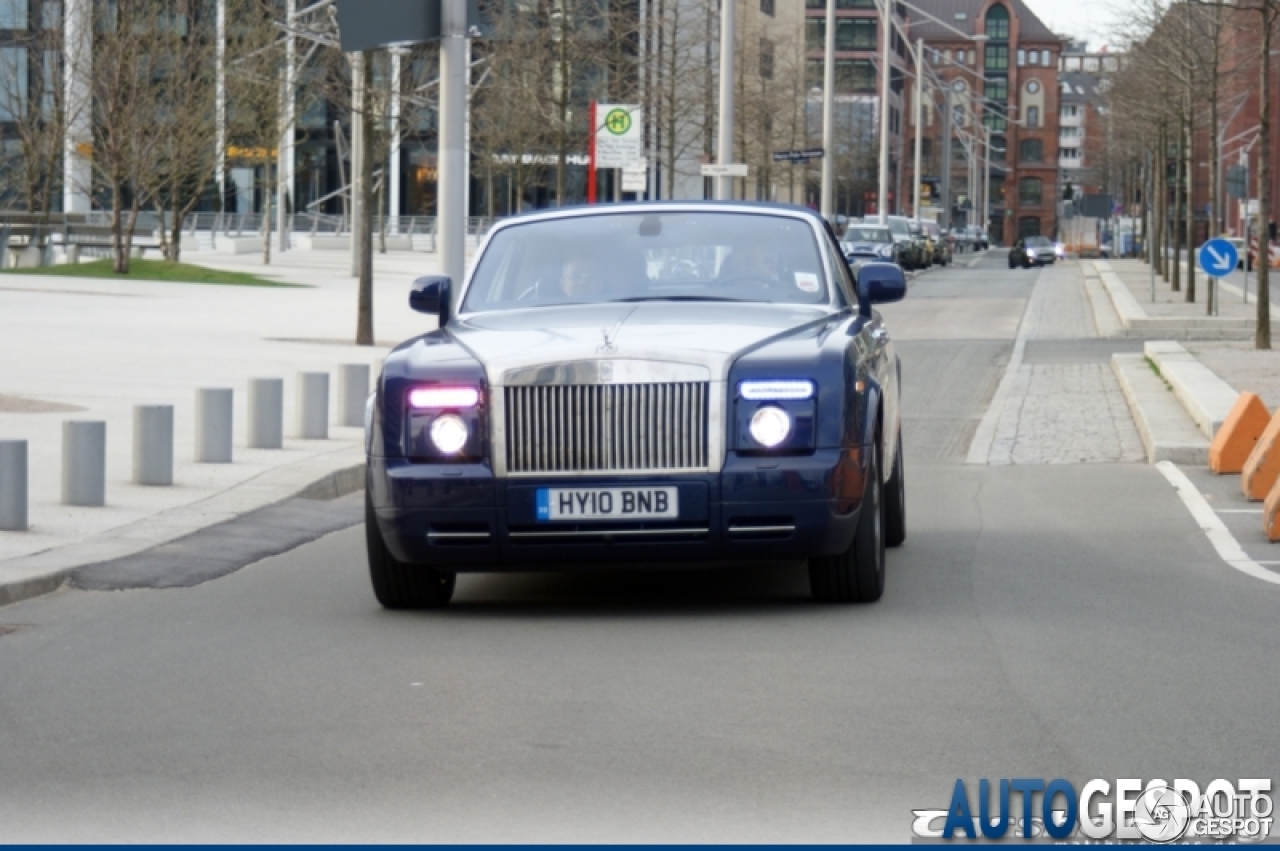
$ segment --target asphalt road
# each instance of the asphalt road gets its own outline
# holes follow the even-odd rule
[[[914,808],[945,809],[956,778],[1066,777],[1079,787],[1091,778],[1270,777],[1280,761],[1278,590],[1223,566],[1164,478],[1144,464],[965,465],[964,455],[1007,361],[1036,271],[1010,277],[998,251],[977,267],[934,271],[917,279],[893,327],[904,362],[909,538],[889,559],[886,596],[872,607],[830,608],[810,603],[805,572],[795,564],[691,573],[655,568],[591,573],[463,577],[449,611],[396,615],[378,609],[366,580],[360,529],[353,527],[192,587],[114,591],[71,590],[0,609],[0,739],[0,838],[4,841],[907,841]],[[992,305],[988,322],[966,302]]]

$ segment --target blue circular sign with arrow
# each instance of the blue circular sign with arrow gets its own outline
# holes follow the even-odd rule
[[[1201,268],[1208,276],[1218,278],[1227,276],[1237,268],[1239,258],[1236,247],[1225,239],[1215,238],[1202,245],[1198,253],[1198,261]]]

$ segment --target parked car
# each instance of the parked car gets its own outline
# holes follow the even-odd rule
[[[888,227],[869,224],[850,224],[846,229],[842,243],[842,250],[849,262],[892,262],[901,265],[898,248]]]
[[[984,251],[990,249],[990,242],[986,232],[981,226],[967,226],[966,232],[975,249]]]
[[[905,269],[912,270],[925,268],[928,264],[925,256],[923,240],[919,238],[913,230],[911,220],[900,216],[887,216],[886,222],[899,248],[900,265]]]
[[[436,319],[437,329],[403,343],[388,356],[367,409],[365,530],[370,577],[376,599],[388,609],[441,607],[450,602],[457,572],[611,567],[624,561],[657,564],[806,559],[812,595],[821,602],[871,602],[882,596],[886,547],[901,544],[906,536],[899,365],[892,337],[875,305],[904,298],[907,285],[900,267],[875,261],[850,268],[821,216],[800,208],[750,204],[661,202],[541,212],[500,221],[486,236],[466,281],[433,275],[414,282],[409,306]]]
[[[1237,269],[1241,269],[1247,271],[1252,271],[1254,263],[1252,254],[1247,246],[1246,239],[1239,237],[1227,237],[1227,240],[1236,248],[1238,256]]]
[[[941,230],[936,222],[930,221],[923,221],[922,225],[925,233],[931,244],[932,251],[931,256],[931,262],[936,265],[946,266],[950,264],[953,258],[951,243],[941,235]]]
[[[1008,254],[1008,260],[1009,268],[1028,268],[1035,266],[1051,265],[1056,261],[1057,257],[1053,244],[1046,236],[1028,236],[1015,241]]]

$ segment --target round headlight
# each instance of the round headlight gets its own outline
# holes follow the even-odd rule
[[[773,406],[765,406],[756,411],[750,422],[750,432],[753,438],[760,444],[768,448],[775,448],[784,442],[791,432],[792,424],[790,416],[783,409]]]
[[[462,418],[453,414],[445,414],[435,419],[430,426],[430,437],[433,443],[440,452],[450,455],[458,453],[466,444],[469,434],[468,426]]]

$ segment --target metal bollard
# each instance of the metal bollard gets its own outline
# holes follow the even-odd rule
[[[249,388],[248,411],[249,425],[248,446],[252,448],[279,449],[283,447],[283,405],[284,383],[283,379],[273,378],[250,379]]]
[[[0,531],[27,531],[29,527],[28,518],[29,487],[28,482],[28,443],[24,440],[0,440]]]
[[[303,372],[298,375],[299,382],[298,415],[298,436],[304,439],[328,439],[329,393],[329,374],[318,372]]]
[[[230,463],[232,459],[233,427],[233,390],[229,388],[202,388],[197,390],[196,406],[195,461],[202,463]]]
[[[96,507],[105,506],[105,473],[106,464],[105,451],[106,423],[102,421],[63,421],[62,474],[62,502],[66,505]]]
[[[363,364],[342,364],[339,369],[339,397],[340,403],[339,424],[348,427],[363,427],[366,402],[369,395],[370,377],[370,366]]]
[[[133,452],[133,482],[138,485],[153,486],[171,486],[173,482],[174,452],[174,408],[168,405],[138,405],[134,407]]]

